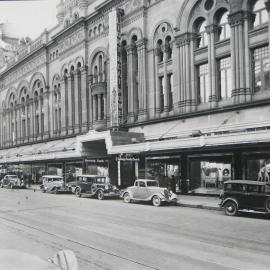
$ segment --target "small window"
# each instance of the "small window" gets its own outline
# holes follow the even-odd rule
[[[140,187],[146,187],[146,186],[145,182],[140,181],[139,184]]]

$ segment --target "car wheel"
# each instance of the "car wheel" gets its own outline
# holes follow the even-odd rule
[[[270,199],[267,199],[265,202],[265,208],[266,212],[270,213]]]
[[[97,193],[97,196],[98,200],[103,200],[104,198],[104,192],[101,190],[100,189]]]
[[[76,188],[75,190],[75,194],[77,197],[81,197],[81,189],[80,188]]]
[[[232,201],[227,201],[229,202],[226,202],[224,206],[224,210],[225,214],[229,216],[233,216],[236,215],[238,210],[237,205],[236,203]]]
[[[159,207],[161,204],[161,200],[159,196],[155,195],[152,199],[152,202],[153,206]]]
[[[10,189],[13,189],[14,188],[13,184],[10,184]]]
[[[124,194],[123,198],[125,203],[130,203],[131,201],[130,195],[128,192]]]
[[[43,186],[41,190],[42,190],[42,193],[46,193],[46,190],[44,186]]]

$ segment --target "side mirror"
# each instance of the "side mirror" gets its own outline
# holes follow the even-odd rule
[[[78,263],[75,255],[73,251],[69,250],[63,250],[58,252],[51,258],[49,258],[49,261],[54,264],[60,267],[60,269],[65,270],[78,270]]]

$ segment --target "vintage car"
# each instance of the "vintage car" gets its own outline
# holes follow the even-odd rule
[[[224,182],[224,190],[220,196],[221,201],[220,203],[220,207],[223,208],[226,215],[232,216],[237,214],[239,210],[249,210],[262,211],[270,214],[270,183],[264,182],[244,180],[232,180]]]
[[[75,178],[77,179],[73,182],[69,182],[67,187],[71,188],[72,192],[76,194],[77,197],[81,197],[83,194],[95,197],[99,199],[100,200],[104,199],[105,196],[119,196],[119,189],[111,184],[109,178],[101,176],[95,175],[79,175]]]
[[[14,188],[25,188],[26,186],[25,187],[25,182],[23,180],[19,179],[20,178],[16,175],[5,175],[1,181],[1,183],[0,185],[2,189],[4,187],[13,189]]]
[[[135,181],[133,186],[129,187],[121,192],[120,197],[124,198],[124,202],[129,203],[133,201],[151,201],[154,206],[159,206],[163,203],[172,203],[176,204],[177,202],[177,196],[171,191],[170,191],[166,188],[159,187],[159,185],[158,181],[154,180],[143,179],[139,179]]]
[[[43,193],[47,192],[51,192],[55,193],[62,192],[71,191],[71,189],[67,186],[66,185],[62,176],[54,175],[45,175],[43,176],[42,177],[42,184],[40,187]]]

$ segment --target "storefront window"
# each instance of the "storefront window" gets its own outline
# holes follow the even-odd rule
[[[179,188],[178,187],[180,179],[180,157],[151,157],[147,158],[146,159],[146,170],[145,174],[147,179],[153,179],[158,180],[161,187],[165,187],[170,188],[174,191]]]
[[[83,172],[83,166],[82,161],[77,161],[79,162],[67,163],[66,162],[65,169],[65,178],[67,182],[69,182],[74,181],[76,176],[82,174]]]
[[[230,156],[226,158],[216,157],[217,158],[206,159],[208,158],[196,159],[191,159],[190,163],[189,191],[193,193],[209,193],[218,194],[223,187],[224,181],[231,180],[232,176],[232,164]]]
[[[46,174],[46,165],[44,164],[36,164],[32,165],[32,183],[37,184],[41,184],[42,182],[42,176]]]
[[[257,157],[246,158],[246,179],[249,180],[259,181],[266,182],[270,182],[270,158]]]
[[[94,160],[86,160],[86,174],[98,175],[107,177],[109,176],[108,169],[108,161],[106,160],[98,160],[92,159]]]
[[[63,176],[63,164],[61,163],[57,163],[59,164],[48,164],[48,174],[51,175],[56,175]]]

